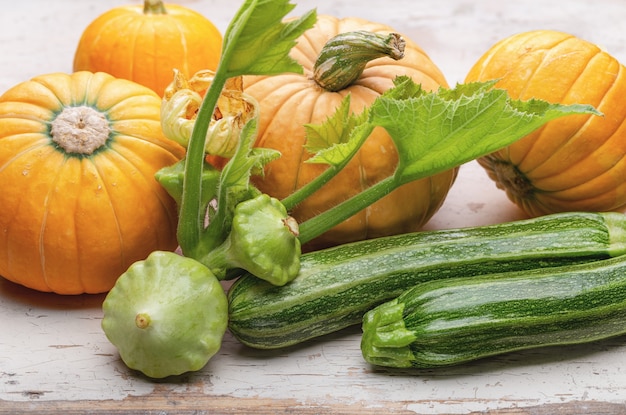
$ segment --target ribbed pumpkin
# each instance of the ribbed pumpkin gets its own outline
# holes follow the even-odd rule
[[[174,202],[153,177],[156,171],[179,160],[184,154],[182,147],[164,138],[160,124],[160,99],[154,91],[131,81],[118,79],[104,73],[77,72],[73,74],[56,73],[39,76],[10,88],[0,98],[0,184],[0,276],[33,289],[64,294],[99,293],[108,291],[131,263],[144,258],[153,250],[176,250],[177,209]]]
[[[531,216],[563,211],[605,211],[622,210],[626,204],[626,74],[625,67],[600,47],[567,33],[545,30],[538,30],[513,35],[498,42],[487,51],[470,70],[466,78],[466,82],[499,79],[496,87],[506,89],[512,98],[525,100],[535,98],[566,104],[578,103],[594,105],[605,116],[584,115],[568,116],[550,122],[542,128],[506,148],[480,159],[480,163],[499,187],[505,190],[509,198]]]
[[[116,7],[102,14],[87,26],[80,39],[74,56],[74,71],[106,72],[116,77],[132,80],[148,87],[162,95],[165,88],[173,79],[173,69],[177,69],[187,77],[202,69],[216,69],[221,50],[222,36],[218,29],[206,17],[195,11],[179,5],[171,4],[164,5],[161,0],[145,0],[143,5],[132,5]]]
[[[395,31],[389,26],[357,18],[339,18],[321,14],[315,26],[304,33],[290,55],[304,67],[304,74],[287,74],[275,76],[244,76],[244,90],[258,101],[260,110],[258,146],[277,149],[282,153],[281,158],[268,164],[264,176],[254,182],[261,190],[282,199],[320,174],[327,166],[304,163],[311,155],[305,148],[305,124],[322,122],[334,113],[346,95],[351,95],[351,110],[358,113],[393,85],[393,80],[400,75],[408,75],[428,91],[447,85],[443,74],[419,46],[405,38],[404,58],[397,60],[387,57],[380,57],[367,63],[362,73],[354,82],[336,91],[322,87],[314,72],[314,65],[324,46],[331,38],[342,33],[357,31],[388,34]],[[313,249],[368,238],[417,230],[439,209],[457,175],[456,169],[405,185],[308,244],[307,249]],[[294,209],[292,215],[301,222],[356,194],[365,188],[392,174],[397,163],[397,151],[389,136],[382,128],[378,128],[367,140],[360,152],[343,171],[324,187]],[[331,85],[335,79],[325,79]]]

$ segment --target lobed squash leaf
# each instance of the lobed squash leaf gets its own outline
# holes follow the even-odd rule
[[[552,104],[541,100],[521,101],[511,100],[505,90],[491,88],[493,82],[458,85],[452,90],[441,88],[437,92],[426,93],[420,89],[416,94],[398,100],[397,93],[384,94],[371,106],[369,122],[374,125],[384,127],[389,133],[398,149],[399,161],[395,176],[403,176],[402,183],[433,175],[501,149],[537,129],[547,122],[563,116],[577,114],[601,114],[591,106],[576,104],[572,105]],[[396,88],[414,90],[413,81],[405,77],[396,79]]]
[[[352,157],[358,150],[364,140],[369,134],[369,130],[365,133],[360,134],[361,139],[355,138],[355,128],[366,123],[368,112],[367,108],[358,115],[351,112],[350,107],[351,95],[347,95],[343,100],[333,115],[329,117],[322,124],[306,124],[305,126],[307,140],[305,146],[307,150],[313,153],[317,153],[316,156],[321,157],[320,161],[314,158],[308,162],[317,163],[339,164],[340,161]],[[324,161],[325,154],[325,150],[331,147],[335,149],[332,151],[338,155],[328,160]],[[332,161],[336,157],[337,162]]]
[[[408,77],[402,76],[395,79],[395,86],[382,95],[358,117],[347,113],[345,107],[348,96],[333,116],[320,125],[307,127],[308,149],[317,152],[308,162],[341,165],[346,157],[352,157],[374,126],[381,126],[387,130],[398,149],[399,161],[395,176],[404,183],[433,175],[498,150],[514,142],[552,120],[563,116],[575,114],[602,115],[590,105],[575,104],[571,105],[553,104],[541,100],[519,101],[510,99],[505,90],[492,88],[496,81],[461,84],[452,89],[442,88],[433,92],[425,91]],[[345,117],[344,128],[341,132],[342,139],[335,139],[341,117]]]
[[[310,183],[316,189],[330,180],[356,153],[373,129],[378,126],[385,128],[393,140],[399,155],[398,165],[393,175],[364,190],[356,196],[302,223],[300,227],[300,238],[303,244],[375,202],[401,185],[445,171],[508,146],[550,121],[560,117],[576,114],[602,115],[590,105],[564,105],[535,100],[522,102],[510,99],[506,91],[493,88],[495,81],[477,83],[461,84],[452,89],[441,88],[433,92],[426,91],[408,77],[400,76],[394,82],[394,86],[376,99],[372,105],[364,111],[360,124],[353,121],[358,118],[351,115],[346,125],[351,126],[351,131],[341,131],[342,139],[340,143],[333,139],[338,122],[336,118],[345,113],[344,105],[340,106],[335,116],[331,117],[320,126],[307,128],[315,144],[308,147],[317,151],[307,162],[327,164],[331,167],[322,173],[324,183],[319,183],[316,179]],[[310,194],[307,183],[286,201],[292,206],[299,203],[299,198]],[[326,147],[319,145],[325,141],[317,135],[322,133],[330,135]]]

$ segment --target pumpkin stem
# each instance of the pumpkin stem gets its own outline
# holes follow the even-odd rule
[[[162,0],[145,0],[144,3],[143,13],[146,14],[167,14],[167,12],[165,8]]]
[[[109,122],[104,114],[89,106],[79,106],[75,107],[67,107],[62,110],[51,123],[50,133],[52,141],[68,153],[85,154],[91,154],[97,149],[106,144],[111,132],[111,128]]]
[[[398,33],[381,34],[365,31],[354,31],[339,34],[329,40],[322,49],[315,63],[313,78],[324,89],[334,92],[345,88],[351,84],[360,77],[368,62],[374,59],[382,57],[389,57],[395,60],[400,60],[404,55],[405,41]]]
[[[535,192],[535,190],[530,181],[514,164],[500,160],[488,158],[489,168],[497,178],[497,182],[500,183],[503,188],[510,192],[516,197],[523,199],[527,199],[531,198]]]

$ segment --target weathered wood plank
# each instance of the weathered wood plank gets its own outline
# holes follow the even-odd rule
[[[377,402],[373,404],[365,403],[324,405],[323,403],[309,404],[296,400],[246,399],[227,397],[217,397],[189,394],[174,395],[165,396],[157,395],[149,397],[129,397],[121,401],[60,401],[32,402],[25,404],[19,404],[0,401],[0,414],[15,415],[37,414],[42,415],[131,415],[135,414],[154,415],[166,415],[170,414],[183,415],[274,415],[287,414],[310,415],[378,415],[382,413],[392,415],[446,414],[448,412],[439,412],[438,408],[445,410],[446,402],[430,402],[434,412],[417,412],[410,409],[410,402]],[[615,415],[626,414],[626,404],[591,401],[573,401],[560,404],[549,404],[526,407],[517,407],[471,412],[466,415],[571,415],[575,414],[586,415]]]

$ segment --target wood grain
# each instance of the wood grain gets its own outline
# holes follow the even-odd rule
[[[130,397],[120,401],[86,401],[64,402],[57,401],[22,404],[9,403],[0,401],[0,414],[13,415],[35,414],[44,415],[131,415],[135,414],[156,415],[166,415],[170,414],[183,415],[277,415],[283,414],[312,415],[379,415],[383,414],[396,415],[423,415],[407,408],[408,402],[377,402],[375,408],[368,404],[335,404],[330,405],[316,404],[311,405],[294,400],[248,399],[225,397],[208,397],[203,395],[185,394],[174,394],[165,396],[137,397]],[[466,415],[617,415],[626,414],[626,404],[590,401],[580,402],[573,401],[561,404],[549,404],[529,407],[489,410],[467,413]],[[445,407],[446,403],[431,402],[432,408]],[[446,412],[435,412],[442,415]]]

